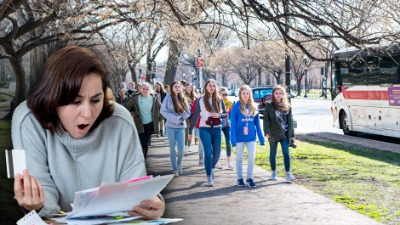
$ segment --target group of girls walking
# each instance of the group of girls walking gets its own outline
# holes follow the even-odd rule
[[[183,160],[184,154],[190,146],[192,138],[193,129],[198,127],[199,137],[199,165],[204,164],[205,171],[207,176],[207,186],[213,186],[215,181],[214,168],[219,168],[218,163],[221,154],[222,132],[225,137],[227,160],[227,168],[233,170],[235,167],[231,160],[232,146],[236,148],[236,163],[237,185],[255,188],[256,184],[253,179],[253,173],[255,162],[257,137],[260,145],[264,145],[266,137],[269,141],[270,151],[271,180],[277,180],[276,164],[277,146],[281,144],[284,160],[287,181],[293,180],[294,176],[290,172],[290,165],[289,144],[290,140],[294,141],[294,135],[293,122],[290,104],[284,87],[279,85],[274,87],[271,101],[267,103],[264,115],[264,125],[262,130],[257,106],[254,100],[250,86],[246,85],[242,86],[239,91],[239,101],[233,104],[227,98],[228,92],[226,88],[219,89],[215,80],[211,79],[205,82],[202,96],[198,96],[191,84],[184,85],[180,82],[173,81],[170,86],[170,94],[167,94],[159,83],[155,84],[156,96],[149,94],[150,84],[142,83],[142,90],[127,103],[127,107],[132,112],[139,134],[145,157],[147,153],[148,143],[151,133],[163,132],[161,124],[165,124],[166,135],[168,139],[170,148],[170,159],[173,172],[177,178],[183,174]],[[247,147],[247,169],[246,180],[243,176],[244,147]],[[138,107],[139,103],[144,106]]]

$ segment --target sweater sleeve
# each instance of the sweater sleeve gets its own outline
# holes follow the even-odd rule
[[[267,103],[265,108],[263,122],[264,134],[270,134],[270,127],[271,119],[272,119],[269,114],[270,103]]]
[[[237,109],[236,104],[231,108],[230,117],[231,115],[231,142],[232,146],[236,146],[236,142],[237,138],[236,139],[237,122],[238,113]]]
[[[255,116],[254,120],[255,118],[255,123],[257,134],[259,140],[261,145],[264,145],[265,144],[265,140],[262,130],[261,131],[261,126],[260,122],[259,113]]]
[[[179,124],[180,122],[180,117],[179,117],[173,112],[172,112],[169,110],[171,106],[170,105],[172,102],[171,96],[169,95],[167,95],[167,96],[164,100],[161,106],[161,108],[160,112],[164,117],[165,119],[174,124]],[[173,109],[173,106],[172,107]]]
[[[46,197],[43,208],[39,211],[39,216],[43,217],[52,214],[57,213],[60,209],[58,202],[60,197],[55,184],[50,173],[50,171],[47,160],[47,153],[45,144],[46,134],[45,130],[31,113],[26,113],[28,109],[25,101],[14,111],[12,122],[12,140],[14,149],[25,149],[27,168],[31,176],[32,176],[38,180],[44,189]]]

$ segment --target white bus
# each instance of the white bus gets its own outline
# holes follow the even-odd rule
[[[331,110],[333,117],[334,126],[343,130],[344,134],[351,135],[360,132],[400,138],[400,45],[388,45],[386,46],[372,46],[365,49],[361,49],[351,48],[339,50],[334,53],[334,59],[332,78],[332,101]]]

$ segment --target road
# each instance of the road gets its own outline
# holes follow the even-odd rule
[[[292,100],[293,114],[294,120],[298,121],[297,122],[297,130],[303,133],[316,132],[326,132],[339,134],[343,134],[342,130],[337,128],[333,127],[332,119],[332,115],[330,109],[331,100],[321,99],[304,99],[294,98]]]

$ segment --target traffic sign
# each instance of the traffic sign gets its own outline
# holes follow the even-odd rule
[[[202,59],[198,58],[197,60],[196,58],[196,67],[198,68],[202,68],[203,67],[203,63]]]

